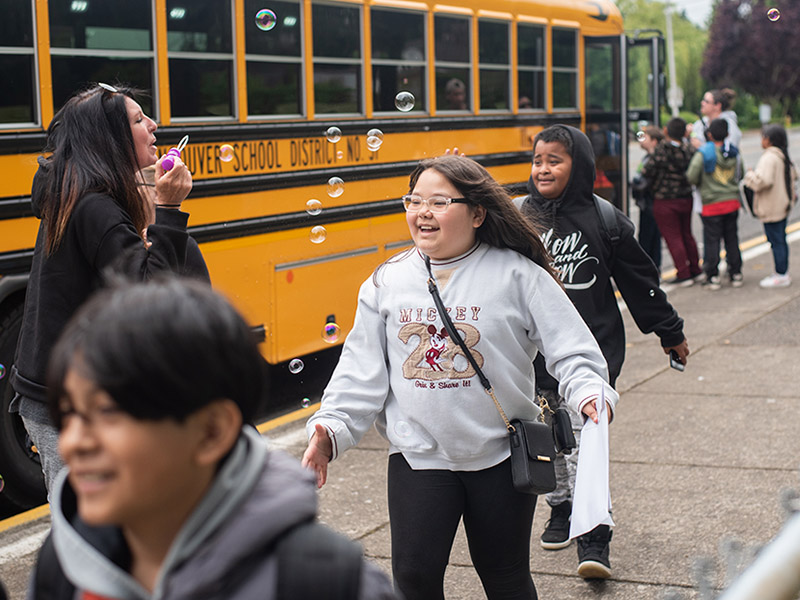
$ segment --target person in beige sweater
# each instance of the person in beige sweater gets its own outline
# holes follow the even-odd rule
[[[788,215],[796,199],[795,184],[797,177],[797,172],[789,157],[787,133],[782,126],[775,124],[765,125],[762,131],[762,146],[765,150],[754,170],[749,170],[744,176],[744,184],[754,191],[753,208],[754,215],[762,221],[767,238],[771,245],[775,266],[775,273],[761,280],[759,285],[764,288],[787,287],[792,283],[788,270],[788,246],[785,232]]]

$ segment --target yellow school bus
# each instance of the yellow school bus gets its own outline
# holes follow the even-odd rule
[[[30,208],[30,185],[52,115],[76,90],[98,82],[131,84],[149,92],[141,105],[159,123],[158,138],[162,153],[189,135],[183,158],[193,173],[194,187],[186,203],[192,234],[200,244],[215,286],[234,302],[261,336],[263,357],[274,365],[342,342],[353,322],[358,286],[380,262],[411,243],[399,197],[406,192],[408,175],[417,161],[455,147],[484,164],[501,183],[520,186],[529,178],[532,136],[553,122],[576,125],[589,133],[597,155],[599,192],[626,208],[628,123],[657,120],[660,66],[658,38],[632,40],[624,34],[622,17],[612,0],[447,0],[443,3],[413,0],[20,0],[5,4],[0,40],[0,62],[5,83],[0,105],[0,469],[6,485],[0,500],[24,506],[41,499],[40,469],[20,421],[6,414],[12,393],[5,376],[12,364],[38,222]]]

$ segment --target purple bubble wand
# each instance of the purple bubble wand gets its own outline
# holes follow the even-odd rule
[[[179,157],[182,151],[188,143],[189,136],[185,135],[180,141],[177,146],[172,148],[168,151],[166,157],[162,161],[161,166],[164,171],[168,171],[172,169],[174,165],[174,158]]]

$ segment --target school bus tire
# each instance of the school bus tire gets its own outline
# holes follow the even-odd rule
[[[38,455],[33,451],[31,443],[20,417],[16,414],[10,414],[7,410],[14,395],[9,382],[10,368],[13,361],[23,315],[23,305],[19,304],[14,306],[0,318],[0,362],[5,368],[5,375],[0,381],[0,473],[4,480],[4,488],[0,496],[0,509],[7,508],[27,509],[46,502],[46,492]]]

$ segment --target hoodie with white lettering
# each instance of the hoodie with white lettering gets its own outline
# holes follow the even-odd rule
[[[608,363],[610,382],[613,387],[620,372],[625,357],[625,331],[614,288],[615,284],[639,329],[645,333],[656,332],[664,348],[678,345],[684,340],[683,322],[659,286],[659,273],[652,261],[634,237],[635,227],[627,216],[615,209],[619,239],[614,244],[599,215],[593,196],[595,173],[594,155],[590,141],[584,133],[572,127],[556,125],[567,130],[573,142],[571,151],[572,165],[570,178],[561,196],[553,199],[543,198],[531,180],[528,185],[530,194],[521,205],[522,212],[536,216],[545,230],[543,238],[568,295],[595,337]],[[535,366],[540,388],[557,389],[559,375],[548,371],[540,358]]]

